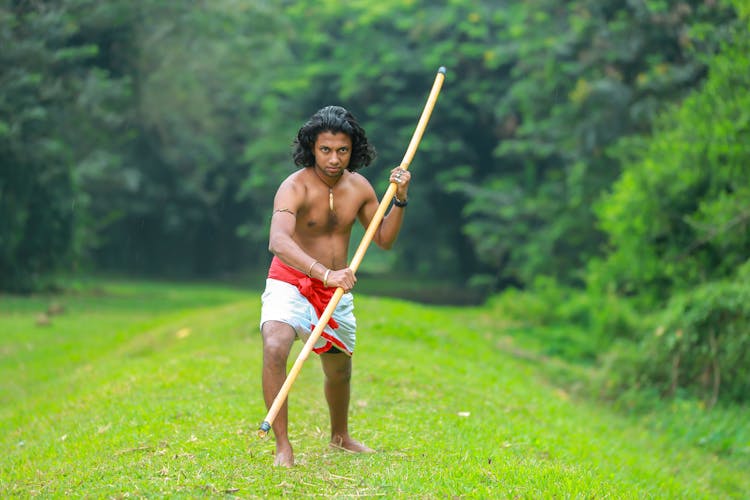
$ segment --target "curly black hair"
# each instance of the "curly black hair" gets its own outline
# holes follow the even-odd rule
[[[375,158],[377,153],[374,147],[369,143],[364,130],[353,115],[343,107],[337,106],[326,106],[315,113],[300,129],[294,142],[293,157],[295,164],[301,167],[313,166],[315,162],[313,148],[318,135],[322,132],[330,132],[335,133],[342,132],[348,135],[352,142],[352,149],[350,161],[347,170],[353,172],[370,164]]]

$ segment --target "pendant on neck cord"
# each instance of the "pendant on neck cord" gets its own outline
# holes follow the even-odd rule
[[[333,192],[332,188],[329,187],[329,203],[330,211],[334,212],[333,211],[334,209],[333,198]]]

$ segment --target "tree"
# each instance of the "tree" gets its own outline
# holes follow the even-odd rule
[[[79,190],[78,179],[73,170],[74,163],[107,150],[108,143],[96,143],[104,136],[95,134],[84,137],[78,132],[107,129],[108,108],[123,92],[123,86],[89,63],[98,55],[98,46],[78,41],[79,26],[73,12],[83,2],[70,0],[53,2],[3,2],[0,6],[0,40],[4,48],[0,57],[0,196],[0,289],[28,292],[41,284],[75,254],[81,239],[79,220],[85,199]]]
[[[508,277],[521,284],[530,283],[536,275],[545,274],[570,284],[583,284],[587,260],[601,253],[603,238],[596,226],[592,205],[617,177],[620,169],[617,159],[607,155],[607,148],[623,136],[649,133],[653,116],[669,102],[677,102],[705,76],[705,66],[701,54],[713,51],[714,42],[734,19],[731,9],[703,2],[681,2],[669,5],[663,2],[576,1],[566,3],[539,1],[512,3],[499,17],[498,36],[486,60],[496,67],[505,68],[507,76],[496,99],[490,99],[496,145],[492,152],[492,170],[457,180],[455,188],[467,194],[465,233],[471,238],[480,257],[493,267],[500,278]]]
[[[591,266],[588,278],[592,290],[606,289],[630,298],[655,328],[638,332],[639,347],[630,354],[619,353],[610,369],[619,386],[655,387],[666,396],[688,393],[703,397],[710,408],[719,400],[748,401],[750,346],[750,208],[750,96],[746,90],[750,84],[750,18],[746,10],[717,54],[708,61],[708,76],[704,85],[689,95],[679,106],[672,106],[658,118],[652,137],[622,139],[613,152],[623,163],[623,174],[596,208],[608,241],[608,252],[602,260]]]
[[[709,61],[709,77],[702,88],[689,96],[679,108],[673,108],[658,120],[654,135],[647,139],[636,137],[622,140],[613,153],[624,165],[623,174],[597,208],[602,227],[608,238],[608,252],[602,264],[592,275],[592,280],[609,282],[622,294],[637,294],[650,304],[659,303],[675,293],[709,281],[731,278],[739,266],[747,260],[750,246],[750,155],[750,123],[747,112],[750,99],[745,89],[750,82],[750,34],[746,25],[736,25],[719,53]]]

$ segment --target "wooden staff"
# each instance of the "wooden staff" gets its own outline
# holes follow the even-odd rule
[[[338,286],[311,334],[303,347],[270,408],[258,431],[258,435],[261,439],[266,436],[287,397],[292,385],[296,379],[302,367],[331,317],[345,290]],[[420,118],[400,166],[403,170],[407,170],[415,154],[432,112],[446,75],[446,67],[440,67]],[[398,187],[395,182],[391,182],[353,257],[349,267],[355,274],[377,229],[384,217],[386,211]]]

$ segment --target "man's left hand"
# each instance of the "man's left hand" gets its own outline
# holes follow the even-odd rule
[[[390,182],[395,182],[397,185],[396,197],[400,200],[406,200],[407,198],[408,187],[410,182],[411,177],[411,173],[407,170],[404,169],[399,166],[395,168],[391,171],[390,178]]]

